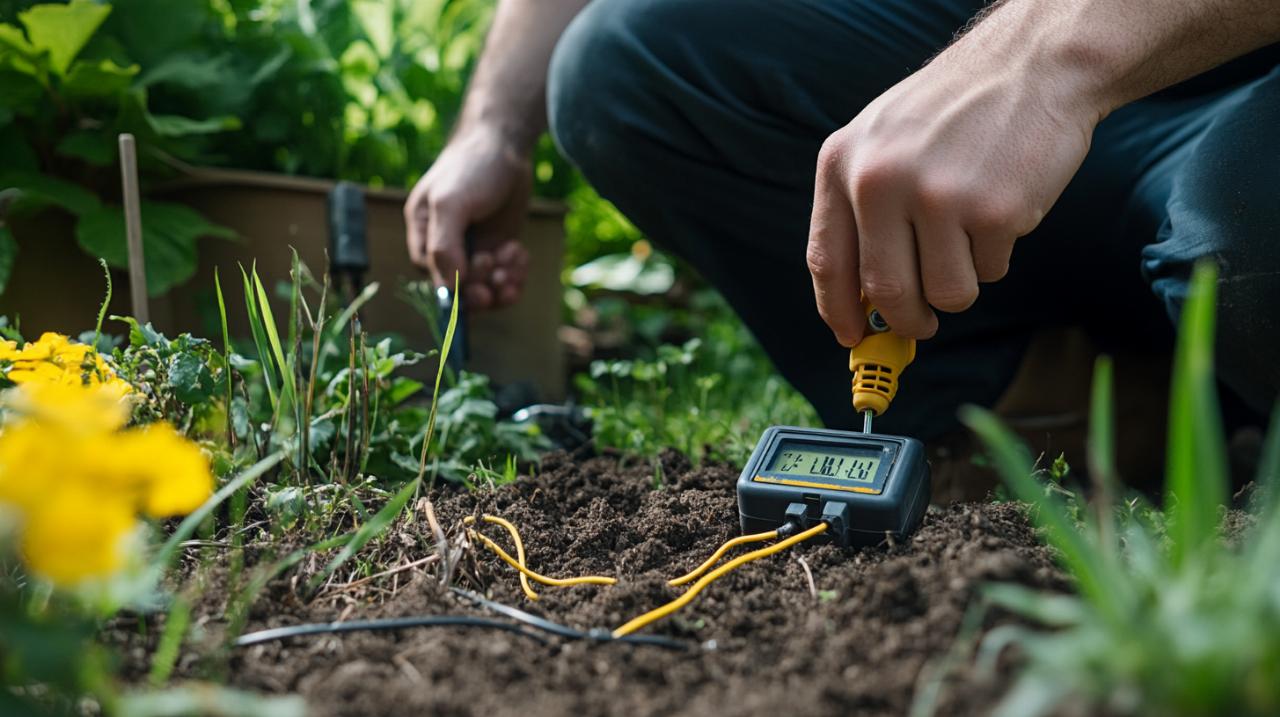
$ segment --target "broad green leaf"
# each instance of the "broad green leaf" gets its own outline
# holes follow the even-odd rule
[[[64,95],[72,99],[110,97],[126,90],[131,84],[140,69],[136,64],[123,68],[108,58],[97,62],[79,61],[73,64],[68,75],[62,85]]]
[[[11,24],[0,23],[0,68],[6,64],[15,71],[23,75],[39,78],[42,83],[47,79],[48,54],[35,47],[29,42],[21,29]]]
[[[151,323],[142,324],[136,318],[129,316],[112,315],[108,318],[126,323],[130,326],[129,338],[131,347],[136,348],[146,347],[159,348],[166,348],[169,343],[166,337],[155,329]]]
[[[181,352],[174,355],[170,360],[168,370],[168,383],[178,400],[189,405],[197,405],[206,402],[212,395],[216,387],[214,380],[204,360],[194,353]]]
[[[141,205],[143,241],[148,293],[155,297],[190,278],[196,270],[197,239],[204,237],[234,238],[232,230],[211,223],[189,207],[173,203],[144,201]],[[104,259],[115,268],[128,268],[128,255],[124,216],[121,207],[110,205],[82,216],[76,230],[77,240],[82,248],[90,254]]]
[[[0,294],[2,294],[12,273],[12,270],[18,254],[18,245],[8,228],[0,223]]]
[[[19,19],[26,29],[31,45],[40,50],[48,50],[52,69],[59,76],[64,75],[71,63],[111,12],[111,6],[90,0],[73,0],[66,4],[44,4],[35,6],[18,14]]]
[[[59,155],[79,159],[93,166],[102,167],[110,166],[114,163],[116,155],[116,146],[111,136],[104,131],[78,130],[65,135],[56,147],[56,151]]]
[[[1228,477],[1224,435],[1216,393],[1216,378],[1213,359],[1217,269],[1212,263],[1202,262],[1194,270],[1187,299],[1183,307],[1174,361],[1169,410],[1169,428],[1167,454],[1166,509],[1169,515],[1172,560],[1176,566],[1206,546],[1213,545],[1217,534],[1219,510],[1225,500]]]
[[[30,201],[53,204],[61,207],[74,214],[82,216],[100,211],[103,206],[97,197],[79,185],[31,171],[18,171],[0,171],[0,190],[7,188],[17,188],[24,195],[22,201]]]
[[[353,0],[351,7],[365,34],[380,57],[389,58],[394,47],[394,36],[393,3],[388,0]]]
[[[239,118],[228,116],[213,117],[199,120],[176,115],[153,115],[148,115],[148,120],[153,130],[162,137],[174,138],[195,135],[204,135],[239,129],[241,125]]]

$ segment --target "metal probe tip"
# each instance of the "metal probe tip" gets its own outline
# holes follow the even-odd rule
[[[874,415],[873,411],[869,409],[863,412],[864,419],[863,434],[869,434],[872,432],[872,423]]]

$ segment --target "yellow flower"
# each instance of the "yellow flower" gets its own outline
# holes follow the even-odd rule
[[[125,539],[137,528],[137,522],[128,505],[117,501],[103,500],[92,492],[77,486],[54,491],[36,508],[27,512],[22,530],[22,551],[28,566],[35,572],[60,585],[72,585],[89,577],[109,575],[122,567],[127,557]]]
[[[157,518],[186,514],[203,503],[212,491],[213,481],[208,460],[200,449],[166,423],[126,429],[129,413],[122,388],[110,384],[88,387],[60,382],[34,382],[3,392],[9,419],[0,432],[0,503],[17,513],[23,554],[30,569],[63,587],[114,572],[127,562],[128,545],[122,541],[137,527],[139,514]]]
[[[128,390],[129,386],[91,346],[74,342],[64,335],[53,333],[44,333],[37,342],[29,342],[19,349],[14,341],[0,341],[0,374],[15,384],[34,383],[62,383],[87,386],[110,385],[120,390]]]

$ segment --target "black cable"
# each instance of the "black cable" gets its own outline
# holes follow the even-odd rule
[[[394,630],[418,627],[480,627],[507,631],[527,637],[545,645],[547,641],[539,635],[520,626],[496,620],[471,616],[440,615],[322,623],[313,623],[263,630],[242,635],[233,642],[234,646],[243,647],[300,636],[349,632]]]
[[[493,611],[549,633],[570,639],[591,641],[600,643],[611,642],[621,642],[630,644],[647,645],[677,650],[688,650],[690,646],[688,642],[662,636],[646,635],[629,635],[618,638],[613,636],[607,629],[599,628],[583,631],[549,620],[508,605],[487,599],[475,592],[456,587],[450,587],[452,592]]]

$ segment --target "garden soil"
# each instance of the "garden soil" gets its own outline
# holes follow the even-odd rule
[[[1057,591],[1069,587],[1016,505],[985,503],[932,508],[918,533],[904,541],[856,551],[809,544],[747,565],[712,584],[686,608],[642,631],[686,640],[692,649],[681,652],[650,646],[572,642],[553,637],[543,644],[521,635],[484,629],[432,628],[305,637],[239,649],[230,660],[229,684],[259,692],[302,694],[314,715],[768,715],[905,715],[919,690],[936,693],[936,715],[974,715],[990,710],[1007,688],[1008,669],[984,675],[965,657],[982,631],[1010,617],[991,611],[964,631],[965,615],[985,583],[1009,581]],[[689,571],[739,530],[734,485],[738,471],[726,466],[692,468],[679,456],[664,456],[660,490],[650,467],[621,468],[613,456],[577,461],[562,453],[546,458],[539,474],[500,488],[470,493],[449,488],[431,496],[435,516],[457,551],[463,517],[488,513],[508,518],[521,529],[530,568],[551,576],[616,575],[617,586],[536,587],[542,598],[534,604],[522,595],[515,571],[483,548],[464,551],[452,567],[449,582],[572,626],[612,628],[679,595],[665,580]],[[310,622],[437,614],[491,615],[442,587],[444,567],[437,562],[340,591],[337,597],[303,601],[298,578],[280,577],[260,596],[250,613],[246,631]],[[194,617],[209,640],[224,628],[225,590],[207,589]],[[480,525],[499,544],[511,549],[510,539],[498,525]],[[414,516],[428,536],[424,502]],[[195,671],[186,654],[178,671]]]

